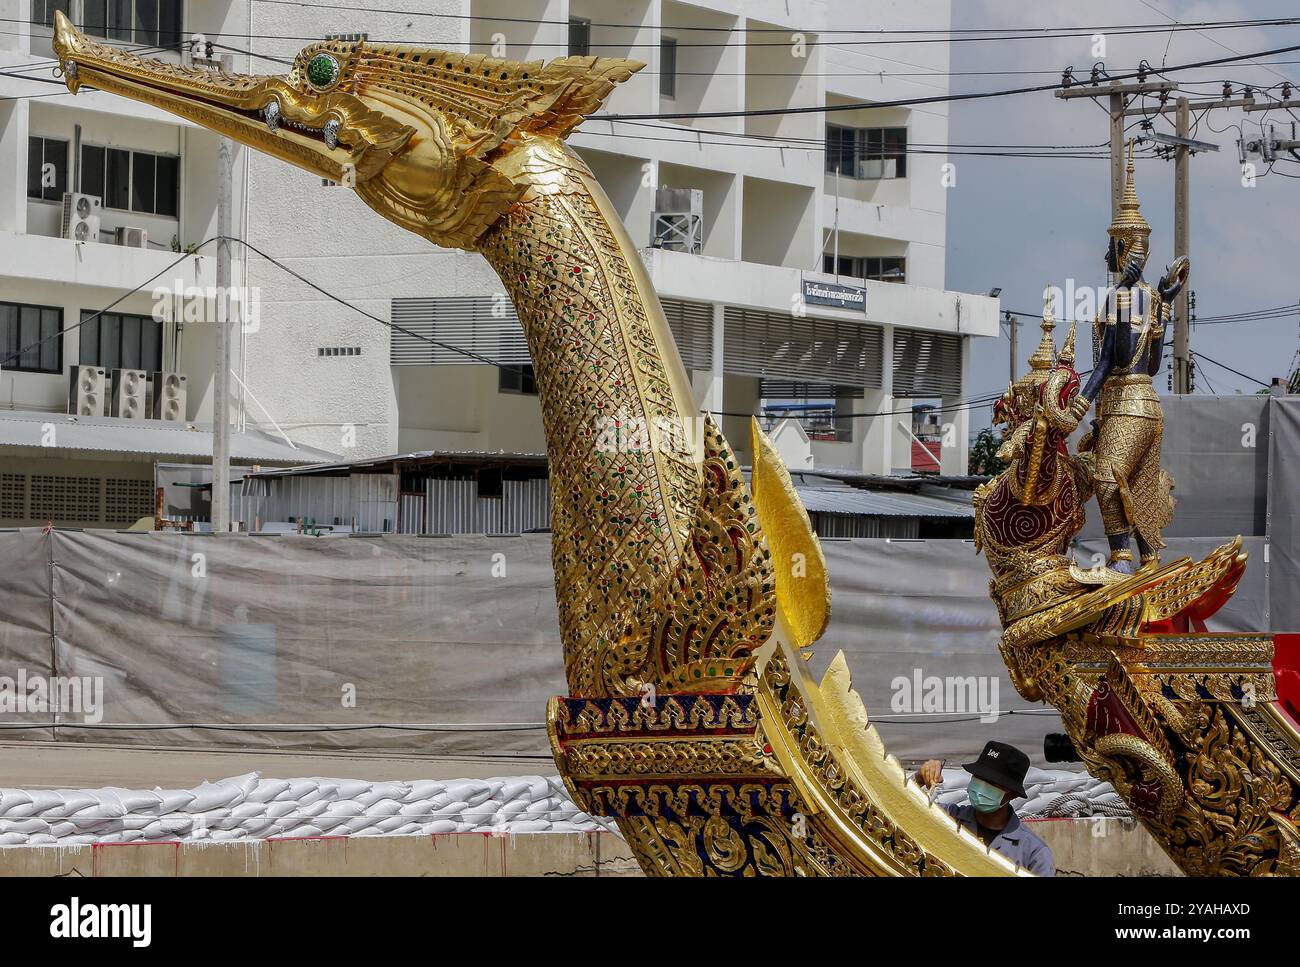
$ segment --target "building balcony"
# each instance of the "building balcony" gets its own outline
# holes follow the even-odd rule
[[[816,272],[701,256],[660,249],[643,249],[641,254],[654,287],[661,297],[695,302],[723,304],[778,313],[789,314],[802,292],[802,280],[834,282],[834,276]],[[1000,315],[999,300],[990,297],[916,285],[841,279],[842,284],[854,285],[866,291],[866,310],[862,311],[805,305],[806,314],[834,320],[884,325],[967,336],[997,336]]]
[[[119,292],[144,282],[162,271],[179,257],[177,253],[102,243],[84,243],[56,237],[0,231],[0,277],[38,284],[71,285],[107,288]],[[168,276],[157,280],[158,286],[171,286],[173,278],[184,279],[186,285],[209,286],[213,280],[204,278],[205,261],[209,270],[215,260],[196,255],[187,257]]]

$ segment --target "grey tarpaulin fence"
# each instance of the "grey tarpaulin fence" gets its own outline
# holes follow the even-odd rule
[[[337,539],[163,534],[28,529],[0,533],[0,676],[89,676],[103,681],[102,728],[84,728],[86,715],[37,713],[0,712],[0,726],[43,724],[43,728],[1,731],[2,738],[148,745],[421,752],[431,754],[545,754],[544,710],[547,697],[565,691],[547,535],[428,538],[397,535]],[[1029,706],[1014,693],[996,649],[998,619],[987,596],[988,568],[968,541],[826,540],[835,612],[828,635],[816,648],[814,671],[820,674],[837,648],[846,651],[857,687],[892,751],[907,761],[932,756],[958,761],[992,738],[1016,742],[1041,763],[1041,736],[1060,727],[1054,711]],[[1265,587],[1257,537],[1245,586],[1215,626],[1226,630],[1256,629]],[[930,715],[924,701],[928,678],[977,681],[970,714]],[[1213,541],[1173,539],[1170,553],[1203,553]],[[980,722],[989,707],[1018,712]]]

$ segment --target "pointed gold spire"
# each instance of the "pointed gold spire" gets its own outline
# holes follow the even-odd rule
[[[1075,361],[1076,323],[1072,318],[1066,340],[1057,358],[1057,365],[1068,367],[1072,369]]]
[[[1030,365],[1032,370],[1048,370],[1052,368],[1056,350],[1053,332],[1055,327],[1054,312],[1054,292],[1049,288],[1045,294],[1045,305],[1041,324],[1042,334],[1039,345],[1030,358]]]
[[[1135,187],[1134,140],[1130,139],[1128,145],[1128,154],[1125,185],[1118,210],[1108,230],[1109,234],[1123,245],[1118,267],[1121,271],[1126,263],[1136,255],[1144,264],[1148,253],[1148,240],[1151,233],[1151,227],[1140,211],[1140,204]]]

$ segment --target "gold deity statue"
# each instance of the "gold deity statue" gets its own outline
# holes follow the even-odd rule
[[[1091,441],[1095,456],[1095,490],[1110,548],[1109,563],[1115,570],[1130,574],[1135,570],[1129,541],[1135,535],[1143,567],[1159,564],[1158,551],[1165,546],[1160,534],[1173,518],[1172,479],[1160,464],[1163,411],[1152,381],[1161,368],[1165,332],[1172,318],[1172,303],[1188,279],[1189,261],[1180,256],[1155,289],[1143,280],[1151,229],[1140,210],[1134,183],[1133,145],[1130,141],[1126,184],[1118,212],[1109,228],[1108,268],[1120,278],[1109,291],[1094,325],[1095,368],[1086,386],[1071,406],[1081,420],[1095,400],[1098,408]]]

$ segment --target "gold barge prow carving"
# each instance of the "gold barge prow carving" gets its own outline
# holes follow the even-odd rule
[[[567,57],[542,65],[398,45],[336,40],[309,45],[283,76],[232,75],[160,63],[87,39],[56,11],[54,48],[70,91],[86,85],[154,105],[324,178],[348,183],[381,216],[437,244],[481,253],[495,269],[516,307],[534,364],[546,435],[553,501],[552,550],[569,697],[551,700],[547,716],[557,764],[576,802],[617,821],[646,873],[694,875],[1021,873],[929,804],[886,756],[839,665],[820,688],[789,674],[788,644],[769,644],[780,621],[786,641],[809,645],[824,629],[830,612],[824,562],[776,453],[760,438],[757,507],[732,448],[708,418],[698,420],[689,380],[644,267],[605,192],[563,138],[642,64],[614,58]],[[772,549],[783,559],[801,553],[808,568],[800,579],[773,564]]]

